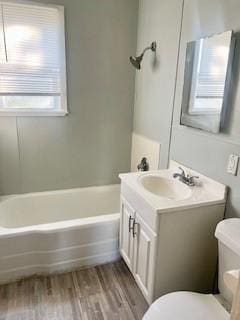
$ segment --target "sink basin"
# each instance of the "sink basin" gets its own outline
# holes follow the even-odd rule
[[[192,193],[191,189],[188,186],[177,180],[170,179],[166,178],[156,175],[144,175],[139,178],[139,181],[142,186],[148,191],[160,197],[169,199],[177,201],[186,199],[190,197]]]
[[[130,204],[133,202],[137,206],[139,206],[139,210],[145,206],[150,210],[151,209],[158,214],[171,211],[182,210],[204,206],[219,204],[225,205],[226,199],[226,186],[223,185],[191,169],[186,167],[181,164],[171,160],[169,164],[169,168],[155,171],[126,173],[120,175],[121,181],[121,192],[123,197],[130,198]],[[179,166],[181,166],[185,172],[191,176],[200,176],[195,186],[188,186],[177,179],[179,178],[174,179],[173,174],[179,171]],[[140,202],[145,199],[145,202]]]

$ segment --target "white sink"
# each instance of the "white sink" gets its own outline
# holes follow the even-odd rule
[[[165,198],[172,200],[178,201],[187,199],[191,196],[192,192],[190,188],[190,187],[177,180],[165,178],[158,175],[145,175],[139,177],[139,183],[148,191],[160,197]]]
[[[144,206],[147,205],[158,213],[163,212],[180,210],[209,205],[226,203],[226,186],[223,185],[201,174],[174,161],[171,161],[169,169],[158,170],[154,171],[129,173],[120,175],[121,181],[121,193],[128,198],[130,193],[131,193],[132,200],[136,206],[139,205],[140,212]],[[191,187],[186,185],[178,180],[178,178],[174,179],[173,174],[179,172],[179,165],[183,168],[186,173],[192,176],[199,176],[196,185]]]

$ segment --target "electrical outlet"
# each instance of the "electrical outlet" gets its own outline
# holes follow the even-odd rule
[[[229,157],[228,163],[227,170],[228,173],[233,175],[237,175],[238,164],[239,160],[239,156],[231,154]]]

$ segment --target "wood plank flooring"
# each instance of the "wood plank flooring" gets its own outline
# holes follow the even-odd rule
[[[48,276],[37,276],[9,284],[0,286],[0,320],[106,320],[115,320],[119,319],[124,320],[141,319],[148,307],[131,274],[123,261],[121,260],[117,262],[85,269],[64,274],[60,274]]]

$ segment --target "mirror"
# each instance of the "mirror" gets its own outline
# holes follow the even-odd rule
[[[219,132],[224,122],[227,104],[226,104],[228,88],[234,49],[234,40],[232,31],[228,31],[223,33],[188,43],[187,45],[183,94],[182,103],[181,124],[216,133]]]

